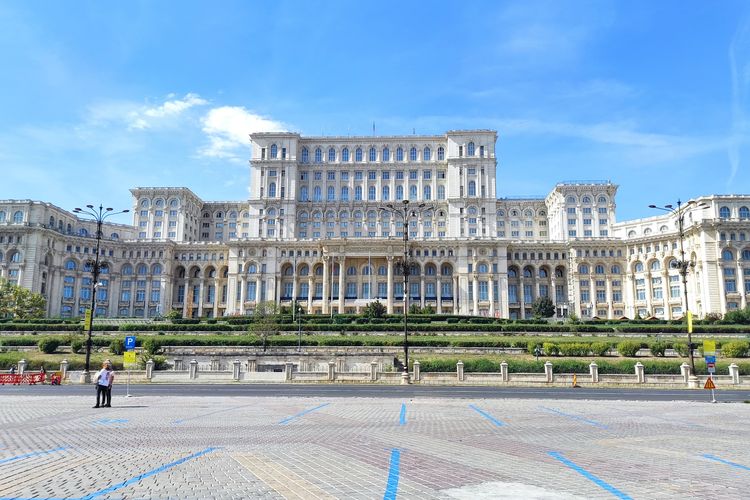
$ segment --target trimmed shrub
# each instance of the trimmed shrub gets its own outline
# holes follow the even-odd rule
[[[50,354],[54,353],[61,344],[60,340],[58,338],[48,337],[42,339],[38,341],[38,347],[40,351],[46,354]]]
[[[111,341],[108,348],[110,353],[113,355],[122,355],[124,351],[124,343],[122,339],[116,339]]]
[[[745,341],[732,341],[726,343],[722,345],[721,349],[721,353],[723,357],[732,358],[747,357],[750,350],[750,344]]]
[[[557,344],[550,342],[544,342],[542,346],[543,348],[544,354],[547,356],[556,356],[560,353],[559,348]]]
[[[152,338],[148,338],[142,342],[142,346],[144,351],[152,356],[153,356],[159,352],[161,348],[161,344],[159,340]]]
[[[85,341],[81,339],[73,339],[70,343],[71,351],[74,353],[78,353],[82,352],[85,348]]]
[[[652,355],[658,357],[662,357],[665,355],[665,351],[667,347],[667,345],[665,342],[657,341],[650,344],[650,350]]]
[[[629,357],[635,357],[638,351],[641,347],[640,342],[630,341],[624,341],[617,344],[617,349],[618,353],[622,356]]]
[[[689,355],[687,343],[681,342],[676,342],[673,344],[673,348],[677,353],[680,357],[686,357]]]
[[[594,356],[606,356],[609,352],[611,348],[611,344],[607,342],[592,342],[590,346],[590,350]]]
[[[558,346],[560,355],[565,356],[588,356],[590,349],[590,344],[586,343],[581,343],[566,342],[558,344]]]

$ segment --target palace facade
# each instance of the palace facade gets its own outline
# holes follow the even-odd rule
[[[251,314],[258,302],[270,301],[289,306],[296,300],[307,312],[322,314],[358,312],[375,298],[387,305],[388,313],[402,312],[404,292],[412,305],[431,306],[436,312],[509,318],[530,317],[533,300],[544,295],[554,300],[559,318],[573,313],[582,318],[656,317],[670,319],[682,318],[686,305],[699,317],[746,307],[750,284],[750,195],[709,195],[687,201],[678,212],[655,212],[642,220],[616,221],[616,185],[606,181],[560,182],[543,198],[496,198],[496,133],[489,130],[467,130],[431,136],[304,137],[294,133],[252,133],[251,194],[249,201],[207,202],[185,187],[139,187],[133,189],[133,225],[103,223],[99,260],[106,264],[97,286],[92,283],[91,264],[96,243],[96,223],[43,201],[0,200],[0,276],[47,297],[49,316],[81,317],[95,293],[97,317],[155,317],[176,309],[186,317],[214,317]],[[680,242],[689,265],[686,298],[679,269]],[[406,231],[409,259],[408,291],[398,264],[403,257]]]

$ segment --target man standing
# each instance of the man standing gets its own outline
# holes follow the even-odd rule
[[[106,396],[106,404],[103,405],[106,407],[111,407],[112,389],[114,378],[114,372],[111,360],[107,359],[105,362],[105,369],[108,373],[108,384],[105,396]]]
[[[110,371],[107,370],[107,364],[106,362],[102,364],[102,368],[97,373],[95,379],[97,395],[96,398],[96,405],[92,408],[97,408],[107,406],[107,395],[110,384]]]

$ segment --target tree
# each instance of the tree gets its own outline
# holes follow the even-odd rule
[[[253,322],[249,324],[248,329],[249,333],[254,334],[262,340],[263,350],[265,351],[267,347],[268,336],[279,334],[279,326],[278,317],[279,311],[277,305],[271,301],[267,302],[261,302],[257,304],[252,316]]]
[[[387,312],[387,307],[379,301],[378,300],[369,303],[365,308],[363,312],[365,317],[372,318],[380,318],[384,316]]]
[[[20,286],[14,284],[4,279],[0,279],[0,317],[18,319],[44,318],[46,309],[46,299],[40,294],[32,292]]]
[[[534,316],[541,318],[546,318],[554,316],[555,312],[555,307],[553,301],[548,297],[538,297],[532,304],[532,311]]]

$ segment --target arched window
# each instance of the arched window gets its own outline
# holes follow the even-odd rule
[[[527,267],[523,269],[523,274],[525,278],[532,278],[533,276],[533,272],[532,268],[528,267]]]
[[[410,161],[417,161],[417,151],[416,147],[412,147],[410,150],[409,157]]]
[[[121,270],[121,274],[124,275],[132,275],[133,273],[133,269],[132,265],[128,264],[124,264]]]
[[[348,162],[349,160],[349,152],[348,148],[345,147],[342,151],[342,157],[341,161],[344,162]]]
[[[409,198],[412,202],[413,201],[417,200],[417,186],[412,184],[409,188]]]
[[[321,163],[322,161],[322,151],[320,147],[319,147],[315,149],[314,158],[314,162],[317,163]]]
[[[595,268],[595,274],[603,274],[605,273],[604,266],[602,265],[596,265]]]
[[[403,161],[404,159],[404,152],[402,147],[398,147],[396,151],[396,161]]]
[[[144,275],[148,274],[148,267],[144,264],[139,264],[137,268],[137,274],[140,275]]]
[[[542,278],[546,278],[548,277],[548,273],[546,269],[542,268],[539,271],[539,277]]]
[[[750,210],[747,206],[743,206],[739,208],[739,218],[744,220],[746,219],[750,219]]]
[[[157,263],[152,265],[151,274],[156,275],[158,275],[162,274],[162,267],[161,265]]]
[[[385,162],[391,161],[390,160],[390,152],[388,147],[386,147],[383,149],[382,156],[382,161]]]
[[[590,204],[591,202],[591,198],[588,196],[584,196],[582,199],[582,203],[585,204]]]
[[[734,259],[734,255],[732,251],[728,249],[724,249],[722,252],[722,260],[727,261],[733,261]]]
[[[404,197],[403,186],[399,185],[397,186],[396,187],[396,193],[395,200],[402,200]]]
[[[599,196],[598,201],[599,204],[606,204],[607,202],[607,200],[605,196]]]
[[[430,161],[431,159],[431,151],[429,147],[425,147],[423,150],[423,161]]]
[[[661,269],[661,265],[659,261],[657,260],[655,260],[651,262],[650,266],[650,270],[655,271],[657,271]]]
[[[357,271],[355,266],[349,266],[346,274],[349,276],[353,276],[357,275]]]
[[[376,199],[376,187],[374,186],[369,186],[368,189],[368,200],[371,201],[372,201]]]
[[[77,269],[77,265],[76,262],[72,260],[68,260],[65,264],[65,268],[66,270],[70,270],[72,271]]]
[[[566,202],[569,204],[574,204],[576,203],[576,199],[573,195],[567,197]]]
[[[309,194],[308,191],[308,187],[303,185],[300,189],[300,200],[303,201],[308,201]]]
[[[308,265],[304,264],[303,264],[299,266],[298,274],[301,276],[308,276],[309,274],[309,269]]]
[[[327,189],[327,201],[334,201],[335,199],[335,190],[334,186],[329,186]]]
[[[382,200],[385,201],[389,201],[390,197],[390,190],[389,186],[383,186],[382,189]]]
[[[379,266],[378,271],[378,275],[381,276],[386,276],[387,274],[387,270],[386,266]]]
[[[508,277],[511,278],[517,278],[517,270],[514,268],[509,268],[508,271]]]
[[[473,142],[469,142],[468,146],[467,147],[467,155],[470,156],[474,156],[475,154],[475,145]]]
[[[438,146],[437,159],[439,161],[444,161],[445,159],[445,151],[444,147],[440,146],[439,148]]]
[[[335,162],[336,158],[336,153],[334,148],[332,147],[330,147],[328,151],[328,162]]]
[[[376,160],[376,149],[373,147],[372,146],[369,150],[369,161],[371,162],[375,162]]]
[[[317,202],[322,201],[322,191],[320,186],[315,186],[314,189],[313,197],[313,201]]]
[[[579,267],[579,274],[589,274],[589,266],[585,264],[581,264]]]
[[[358,147],[355,151],[355,161],[358,162],[362,162],[363,160],[363,154],[362,149]]]
[[[445,186],[441,185],[437,187],[437,199],[440,200],[444,200],[445,198]]]
[[[475,181],[469,181],[468,188],[468,196],[476,196],[476,185]]]
[[[441,267],[441,275],[444,276],[448,276],[452,275],[452,268],[450,265],[446,264]]]
[[[308,163],[309,161],[309,152],[307,148],[305,146],[302,150],[302,163]]]
[[[363,193],[362,186],[355,186],[355,201],[361,201],[363,196]]]
[[[613,265],[611,268],[611,274],[617,275],[622,273],[619,265]]]
[[[257,272],[257,265],[254,263],[250,263],[247,267],[247,274],[256,274]]]
[[[278,155],[278,148],[276,144],[273,144],[270,149],[270,156],[272,159],[276,159]]]
[[[17,251],[16,251],[12,253],[11,252],[9,259],[9,261],[13,263],[17,263],[21,262],[21,253]]]
[[[88,232],[86,228],[80,228],[78,232],[79,236],[83,236],[84,237],[88,236]]]
[[[343,186],[341,189],[341,201],[349,201],[349,189],[347,186]]]
[[[272,197],[270,198],[276,197],[276,183],[273,182],[269,184],[268,193],[268,197]]]
[[[481,274],[486,274],[488,271],[488,267],[486,263],[480,263],[477,267],[477,272]]]
[[[744,249],[742,252],[742,259],[745,261],[750,261],[750,249]]]
[[[730,217],[730,211],[729,207],[723,206],[722,205],[719,212],[720,218],[726,219]]]
[[[639,261],[635,263],[634,268],[635,272],[640,273],[638,272],[643,272],[644,268],[643,263]]]
[[[427,185],[423,187],[423,200],[431,200],[431,186]]]
[[[6,218],[6,212],[4,211],[0,211],[0,222],[5,222]]]
[[[16,223],[22,223],[23,221],[23,212],[21,211],[16,211],[14,214],[13,218],[13,222]]]

